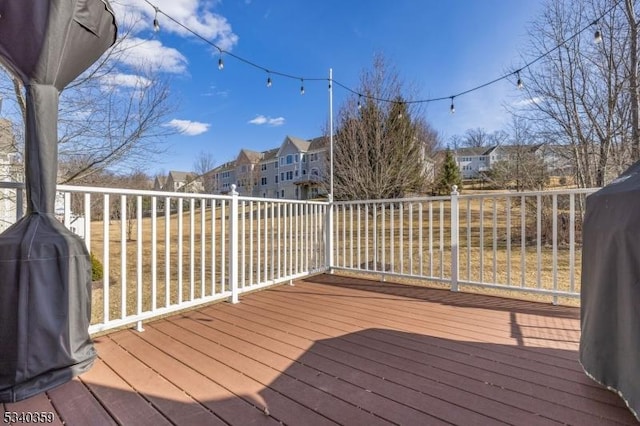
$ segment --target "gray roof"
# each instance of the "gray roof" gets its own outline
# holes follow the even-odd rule
[[[276,159],[279,148],[276,148],[265,151],[262,152],[262,159],[263,163],[265,161],[274,160]]]
[[[317,151],[328,148],[329,142],[330,142],[329,137],[325,136],[321,136],[310,140],[309,152],[310,151]]]
[[[308,151],[310,144],[310,142],[296,137],[291,136],[287,136],[285,140],[286,141],[287,139],[297,147],[299,151],[304,152]]]
[[[259,162],[263,155],[263,153],[247,149],[241,149],[239,156],[244,154],[248,160],[252,163],[256,163]]]

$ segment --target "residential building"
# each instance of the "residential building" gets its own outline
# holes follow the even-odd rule
[[[457,164],[462,174],[463,179],[474,179],[481,178],[483,173],[487,172],[499,161],[516,161],[520,155],[527,154],[533,154],[544,161],[545,166],[551,175],[562,176],[570,176],[572,168],[571,163],[564,146],[554,146],[546,144],[535,144],[533,145],[496,145],[488,147],[472,147],[456,149],[454,153]]]
[[[160,189],[164,191],[173,192],[181,191],[182,192],[202,192],[203,188],[202,179],[190,172],[174,171],[170,171],[164,180],[164,184],[162,184],[162,179],[157,177],[154,183],[154,189]]]
[[[235,160],[226,163],[207,173],[213,175],[214,187],[214,193],[220,193],[225,194],[229,192],[232,184],[236,184],[236,190],[240,195],[267,198],[309,199],[327,196],[327,192],[324,185],[324,178],[328,156],[328,143],[327,138],[323,137],[307,140],[287,135],[279,147],[260,152],[245,149],[241,149]]]

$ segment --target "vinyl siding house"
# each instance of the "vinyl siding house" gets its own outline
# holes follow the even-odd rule
[[[162,188],[163,191],[175,192],[179,191],[190,192],[194,192],[198,193],[203,191],[203,187],[201,179],[197,178],[193,173],[178,171],[170,171]],[[154,189],[156,185],[154,181]]]
[[[561,176],[568,176],[572,175],[572,169],[568,147],[558,145],[540,144],[533,145],[497,145],[489,147],[481,147],[461,148],[454,151],[455,159],[464,179],[474,179],[482,177],[482,174],[488,172],[498,161],[515,161],[522,155],[528,155],[533,154],[543,160],[550,175]]]
[[[214,175],[214,193],[227,194],[231,189],[231,185],[236,184],[236,190],[240,195],[267,198],[282,198],[302,200],[327,196],[323,184],[323,175],[326,168],[326,160],[328,156],[328,140],[324,137],[307,140],[291,136],[286,136],[280,147],[261,152],[245,149],[241,149],[235,160],[224,164],[207,173]]]

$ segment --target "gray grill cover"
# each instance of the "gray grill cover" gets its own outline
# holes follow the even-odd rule
[[[115,40],[117,30],[114,15],[107,0],[0,0],[0,62],[22,81],[26,88],[27,110],[25,128],[25,181],[27,197],[27,215],[0,235],[0,402],[11,402],[21,400],[66,382],[92,365],[95,353],[88,331],[91,307],[91,266],[88,253],[83,241],[66,229],[54,216],[57,169],[57,135],[58,101],[60,91],[98,59]]]
[[[580,360],[586,373],[596,381],[618,392],[637,418],[640,411],[640,162],[633,165],[615,181],[587,198],[583,230],[582,280],[581,289],[581,323]]]

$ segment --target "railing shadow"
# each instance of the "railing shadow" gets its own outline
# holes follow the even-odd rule
[[[524,358],[515,346],[453,340],[393,330],[372,328],[316,341],[306,349],[275,340],[256,339],[253,343],[242,339],[216,340],[210,335],[185,330],[183,339],[157,332],[146,335],[126,331],[114,339],[137,361],[135,371],[125,362],[100,362],[88,373],[44,395],[14,404],[5,404],[4,411],[19,412],[41,409],[45,399],[57,409],[56,419],[70,426],[88,424],[156,425],[171,424],[292,425],[341,424],[350,425],[405,424],[409,425],[440,424],[539,424],[554,421],[569,424],[635,424],[635,419],[617,396],[594,383],[581,372],[576,361],[566,361],[575,351],[541,348]],[[194,314],[190,318],[206,327],[215,327],[206,315]],[[227,363],[225,353],[239,349],[234,363]],[[207,362],[193,365],[191,351]],[[204,345],[212,349],[208,352],[201,351]],[[236,365],[245,366],[240,372]]]
[[[579,319],[580,315],[579,308],[556,306],[546,303],[537,303],[502,297],[481,295],[473,293],[452,292],[447,290],[414,285],[352,277],[336,274],[324,274],[304,279],[305,282],[334,286],[376,294],[413,299],[418,302],[429,302],[452,306],[487,309],[560,318]],[[371,298],[377,296],[365,295],[343,295],[335,294],[330,297],[344,297]]]

